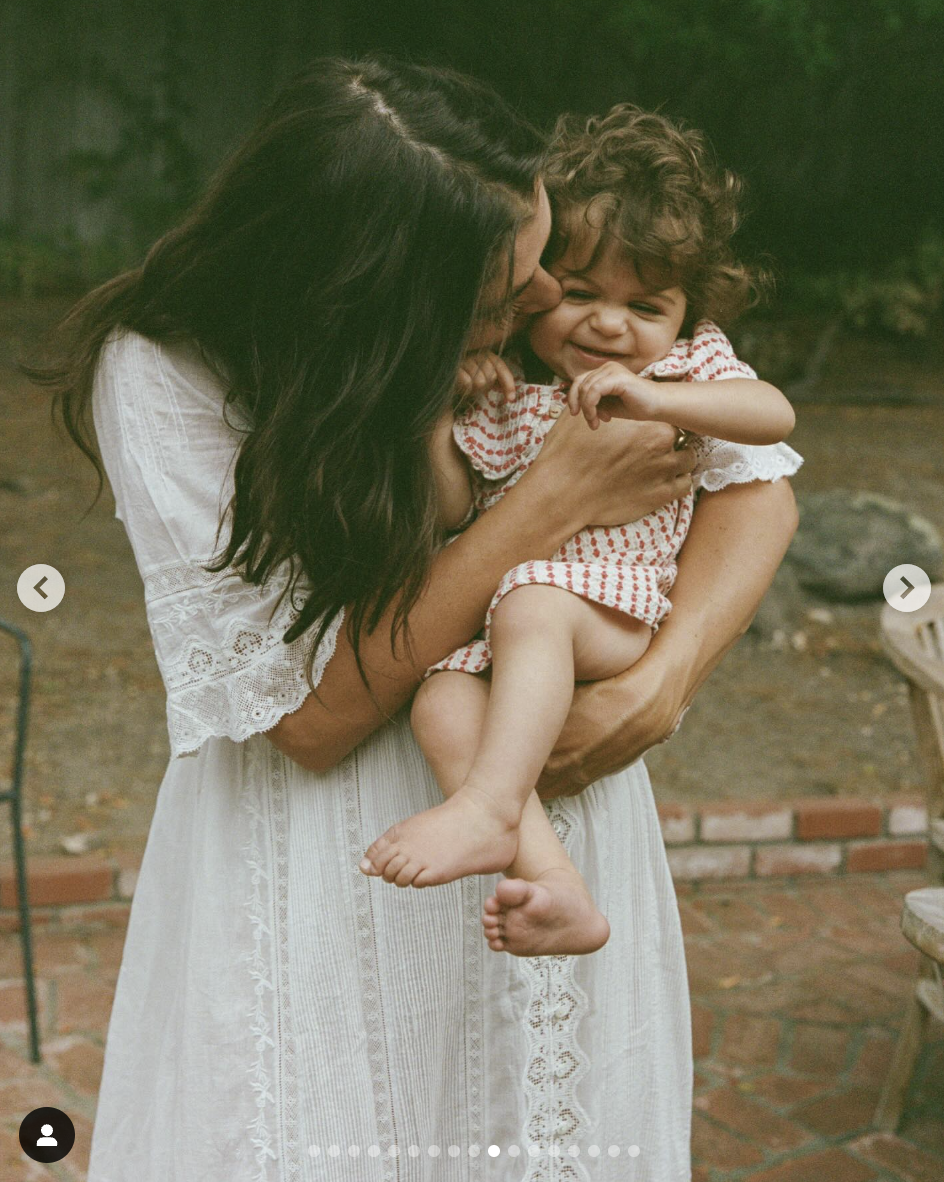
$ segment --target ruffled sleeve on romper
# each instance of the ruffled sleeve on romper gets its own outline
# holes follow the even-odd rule
[[[667,597],[677,573],[675,560],[690,524],[694,501],[690,495],[624,527],[585,529],[566,543],[551,561],[522,563],[504,575],[489,606],[483,632],[425,672],[448,670],[477,673],[490,666],[489,625],[497,604],[513,588],[530,583],[552,584],[640,619],[654,629],[672,607]],[[498,391],[479,396],[456,422],[454,435],[475,473],[477,509],[490,509],[533,462],[556,418],[566,410],[566,383],[542,387],[518,382],[516,401],[507,405]],[[731,484],[760,480],[771,481],[796,473],[803,459],[787,445],[755,446],[695,436],[696,466],[693,473],[695,490],[717,491]],[[737,358],[725,334],[710,321],[699,321],[690,339],[679,339],[666,356],[645,369],[640,376],[693,381],[714,381],[737,377],[756,379],[755,371]]]
[[[124,523],[144,579],[147,617],[167,695],[167,721],[172,755],[194,753],[211,736],[240,741],[271,728],[285,715],[298,709],[309,692],[305,667],[312,631],[287,645],[281,637],[297,615],[284,591],[288,576],[287,568],[261,588],[246,583],[232,567],[215,574],[205,570],[226,540],[227,529],[216,535],[233,493],[233,465],[245,428],[231,408],[224,413],[225,391],[190,346],[159,346],[137,333],[113,334],[103,349],[96,375],[93,401],[95,425],[116,502],[116,516]],[[343,611],[335,617],[315,659],[312,681],[317,685],[334,648]]]

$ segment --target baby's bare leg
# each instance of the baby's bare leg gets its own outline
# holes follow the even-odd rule
[[[482,926],[490,948],[518,955],[577,954],[593,952],[607,941],[610,926],[594,904],[582,878],[562,846],[536,794],[533,790],[526,801],[518,833],[518,852],[492,896],[486,900]],[[417,691],[411,716],[412,728],[445,797],[451,797],[464,783],[481,737],[489,700],[489,683],[484,677],[448,671],[434,675]]]
[[[472,765],[459,788],[444,803],[397,824],[370,845],[361,864],[362,870],[400,885],[437,885],[466,875],[505,871],[516,854],[521,815],[571,706],[575,678],[605,677],[631,665],[648,645],[650,631],[617,614],[553,586],[529,585],[508,593],[493,613],[491,631],[493,658],[492,686],[482,732]]]

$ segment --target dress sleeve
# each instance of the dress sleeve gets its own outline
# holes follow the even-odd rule
[[[224,421],[224,391],[192,348],[160,346],[134,332],[111,337],[102,351],[95,379],[93,409],[102,458],[115,496],[117,516],[125,525],[144,584],[147,617],[167,695],[167,719],[172,755],[193,753],[211,736],[239,741],[272,728],[284,715],[297,709],[309,692],[305,668],[311,632],[286,645],[281,638],[297,615],[284,592],[289,577],[286,567],[261,588],[248,584],[232,567],[211,575],[205,568],[226,541],[226,528],[217,536],[233,492],[233,465],[245,427],[229,409]],[[312,681],[316,686],[334,649],[343,611],[336,616],[315,658]]]
[[[696,456],[693,485],[696,490],[718,491],[730,484],[774,480],[795,474],[803,463],[802,456],[784,443],[762,446],[737,443],[699,435],[693,439],[692,446]],[[758,378],[752,368],[739,359],[724,333],[711,321],[698,321],[691,339],[678,340],[666,357],[647,368],[641,376],[698,381],[714,381],[732,378]]]

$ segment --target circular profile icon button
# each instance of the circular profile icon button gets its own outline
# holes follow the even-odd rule
[[[43,1107],[31,1111],[23,1120],[19,1128],[19,1139],[22,1149],[31,1160],[41,1163],[54,1163],[63,1159],[72,1150],[75,1139],[75,1131],[73,1123],[67,1114],[55,1108]]]
[[[927,603],[931,593],[931,581],[924,569],[912,564],[900,564],[888,572],[883,583],[883,593],[886,600],[893,609],[906,613],[920,609]]]
[[[19,577],[17,584],[17,593],[20,600],[29,610],[42,613],[56,608],[62,601],[65,591],[64,579],[57,569],[47,564],[36,564],[27,568]]]

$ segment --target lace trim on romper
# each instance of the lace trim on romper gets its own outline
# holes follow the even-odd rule
[[[624,527],[588,527],[566,542],[550,561],[523,562],[504,575],[488,607],[484,628],[478,636],[427,670],[425,676],[444,669],[480,673],[491,664],[489,633],[493,612],[505,594],[519,586],[537,583],[561,587],[639,619],[655,630],[672,608],[667,595],[678,572],[674,561],[688,533],[694,502],[692,494]],[[518,382],[516,402],[508,404],[500,393],[490,391],[476,399],[454,425],[453,436],[473,468],[476,508],[482,512],[493,506],[532,464],[555,420],[566,411],[566,383],[544,386]],[[692,443],[697,456],[695,487],[714,492],[730,484],[792,476],[803,460],[785,443],[762,448],[698,436]],[[725,335],[710,321],[699,321],[691,340],[678,340],[667,355],[644,370],[641,376],[703,381],[736,377],[757,378],[753,370],[737,359]]]

